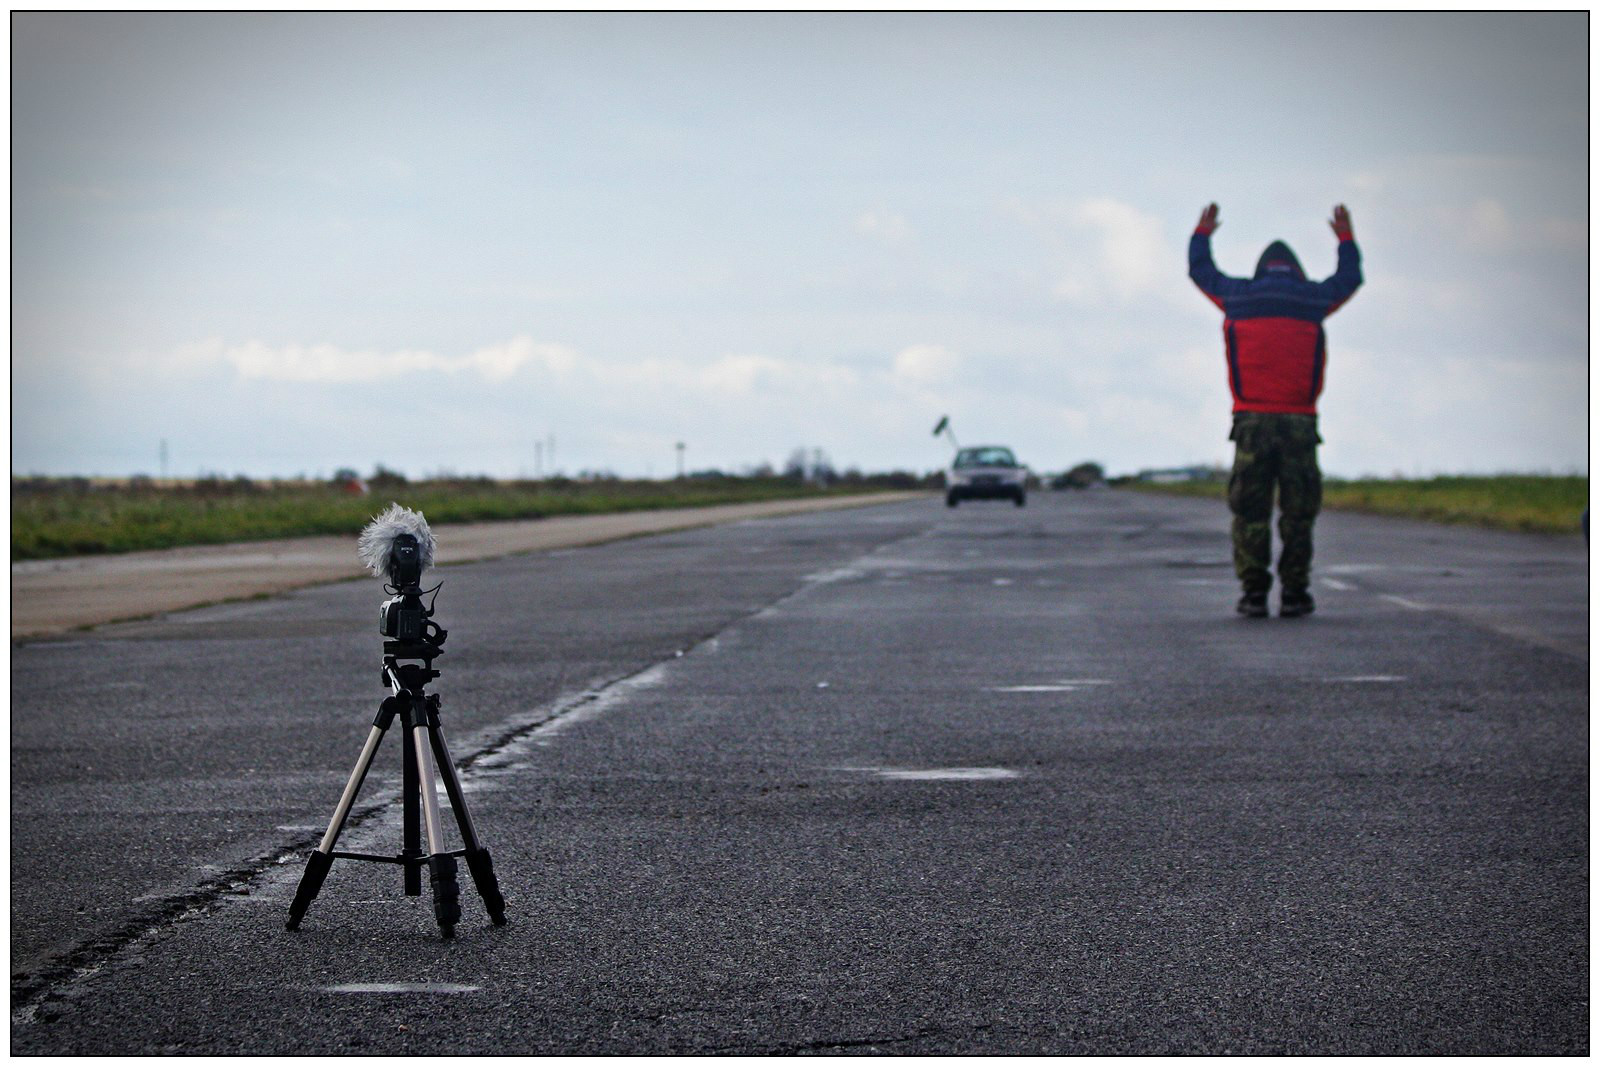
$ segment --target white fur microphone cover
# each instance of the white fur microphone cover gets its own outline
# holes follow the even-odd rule
[[[420,558],[424,569],[434,564],[436,541],[422,513],[392,503],[389,508],[372,520],[362,531],[358,540],[358,556],[374,575],[381,578],[389,578],[394,540],[399,534],[412,534],[418,541]]]

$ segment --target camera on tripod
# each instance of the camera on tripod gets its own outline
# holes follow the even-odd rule
[[[436,656],[445,639],[445,631],[432,621],[433,609],[423,604],[420,582],[423,569],[433,561],[433,538],[420,517],[396,507],[379,519],[364,533],[361,548],[362,557],[375,573],[387,579],[394,595],[379,606],[379,632],[392,642],[400,642],[391,651],[409,650],[404,646],[422,646]]]
[[[421,546],[413,534],[401,533],[393,537],[386,563],[386,573],[399,592],[380,606],[379,630],[382,635],[393,640],[413,642],[427,640],[430,612],[421,601],[420,580],[423,567]]]
[[[379,631],[385,638],[401,641],[422,641],[426,639],[428,620],[431,613],[423,606],[419,596],[409,593],[401,593],[382,603],[380,607]]]
[[[433,620],[432,602],[425,606],[422,597],[439,589],[422,590],[421,573],[434,562],[436,542],[422,514],[394,504],[365,527],[357,542],[358,555],[376,577],[387,579],[386,591],[393,595],[380,606],[379,628],[384,638],[381,678],[392,694],[381,703],[365,744],[320,844],[310,857],[290,909],[287,929],[296,930],[337,858],[397,864],[403,868],[403,890],[408,897],[422,894],[422,870],[428,870],[433,890],[435,916],[443,937],[450,938],[461,916],[456,858],[463,858],[494,925],[505,923],[505,905],[487,848],[483,847],[468,811],[464,792],[440,724],[440,696],[426,692],[426,684],[441,675],[432,665],[448,633]],[[381,739],[398,716],[405,736],[401,777],[405,805],[402,820],[402,850],[397,856],[334,851]],[[463,848],[448,848],[436,788],[436,777],[442,780],[461,835]]]

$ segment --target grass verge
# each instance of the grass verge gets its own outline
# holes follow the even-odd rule
[[[724,478],[669,481],[547,481],[502,483],[479,479],[374,485],[369,495],[355,495],[329,484],[208,480],[184,485],[158,485],[149,483],[95,484],[83,479],[12,479],[12,560],[23,560],[304,536],[354,533],[392,500],[424,513],[431,524],[502,520],[713,505],[846,494],[910,487],[867,479],[821,489],[785,478]]]
[[[1448,476],[1415,480],[1324,480],[1324,507],[1456,524],[1474,525],[1515,531],[1566,534],[1581,532],[1581,516],[1589,508],[1588,478],[1580,476],[1498,475],[1490,476]],[[1226,483],[1217,482],[1158,484],[1129,482],[1128,488],[1169,494],[1221,498],[1226,496]]]

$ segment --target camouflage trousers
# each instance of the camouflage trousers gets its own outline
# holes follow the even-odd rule
[[[1230,438],[1237,447],[1228,490],[1235,571],[1246,593],[1264,593],[1271,588],[1271,521],[1276,490],[1281,544],[1277,574],[1285,590],[1304,591],[1309,585],[1312,554],[1312,527],[1321,505],[1322,483],[1315,449],[1320,442],[1315,415],[1236,413]]]

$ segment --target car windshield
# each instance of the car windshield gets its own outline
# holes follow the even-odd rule
[[[961,450],[955,459],[954,468],[980,467],[1017,467],[1016,459],[1010,449],[1002,447],[981,447]]]

